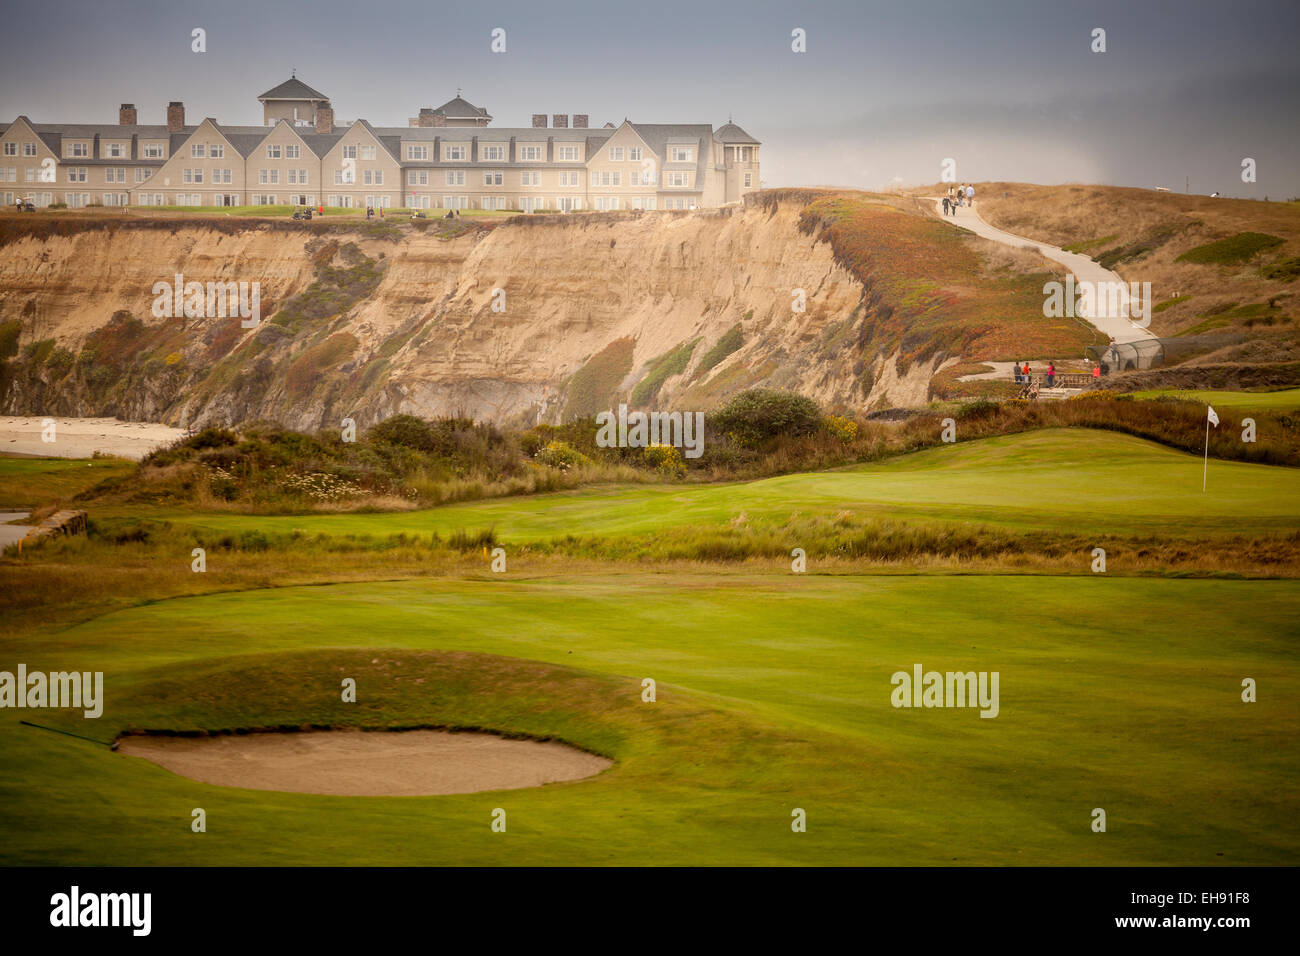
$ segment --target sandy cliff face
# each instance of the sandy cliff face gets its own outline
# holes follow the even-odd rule
[[[5,365],[2,408],[14,414],[115,415],[185,424],[268,418],[296,428],[334,427],[347,416],[364,425],[398,412],[432,415],[459,412],[500,421],[555,421],[568,410],[639,395],[645,405],[706,410],[740,389],[761,384],[798,390],[825,403],[857,409],[922,402],[938,358],[898,373],[889,356],[864,352],[857,333],[866,315],[862,286],[833,261],[830,246],[798,231],[799,203],[712,214],[623,214],[528,218],[450,238],[402,226],[396,239],[358,233],[297,231],[259,226],[215,228],[193,220],[166,228],[132,226],[9,242],[0,258],[0,323],[19,323],[18,353]],[[238,318],[155,317],[153,285],[179,273],[188,281],[259,282],[263,317],[257,329],[242,329]],[[805,309],[794,311],[795,290],[804,290]],[[660,387],[636,389],[650,375]],[[677,349],[676,362],[657,361]]]

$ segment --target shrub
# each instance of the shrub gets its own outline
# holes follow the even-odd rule
[[[799,436],[810,434],[817,429],[821,421],[820,409],[814,400],[793,393],[764,389],[751,389],[737,395],[711,416],[711,422],[716,430],[726,434],[742,445],[755,445],[780,435]]]
[[[724,333],[702,358],[696,371],[696,375],[702,375],[711,370],[730,355],[740,349],[743,344],[743,335],[741,325],[737,323]]]
[[[1179,256],[1175,261],[1202,264],[1219,264],[1230,265],[1245,262],[1260,252],[1283,244],[1285,240],[1278,237],[1256,232],[1244,232],[1236,235],[1193,248]]]
[[[679,449],[671,445],[653,444],[643,449],[642,455],[646,464],[663,474],[679,477],[683,477],[686,472],[685,462]]]
[[[1290,282],[1300,276],[1300,257],[1283,259],[1262,268],[1261,275],[1265,278],[1285,282]]]
[[[655,400],[661,387],[668,378],[681,373],[686,369],[698,340],[682,344],[654,360],[642,381],[633,389],[630,400],[633,405],[644,406]]]
[[[574,448],[566,442],[558,441],[550,441],[536,457],[537,462],[562,471],[567,471],[576,466],[593,464],[591,459]]]
[[[0,360],[10,358],[18,353],[18,342],[22,327],[21,320],[10,320],[0,324]]]
[[[850,444],[858,435],[858,422],[842,416],[830,415],[823,419],[822,424],[824,430],[845,444]]]

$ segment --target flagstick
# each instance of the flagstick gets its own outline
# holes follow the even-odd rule
[[[1208,471],[1208,438],[1210,423],[1207,414],[1206,431],[1205,458],[1203,473],[1203,494],[1206,490],[1206,486]]]

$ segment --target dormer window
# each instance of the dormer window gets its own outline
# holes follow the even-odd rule
[[[444,161],[464,161],[466,158],[466,147],[463,145],[448,145],[444,147]]]
[[[670,148],[670,162],[693,162],[693,149],[690,147],[675,146]]]

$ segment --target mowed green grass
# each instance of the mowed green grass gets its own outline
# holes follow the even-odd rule
[[[1300,408],[1300,387],[1266,392],[1195,390],[1151,390],[1131,393],[1132,397],[1141,399],[1174,398],[1205,403],[1220,408],[1284,409]]]
[[[1127,435],[1096,430],[1051,429],[937,447],[874,464],[827,472],[795,474],[742,484],[606,486],[561,493],[473,502],[414,512],[331,515],[265,516],[123,509],[117,513],[150,514],[210,530],[377,535],[495,529],[502,542],[517,544],[574,536],[644,535],[675,527],[725,524],[740,515],[781,520],[793,514],[835,514],[842,511],[904,519],[972,522],[1018,529],[1127,532],[1275,533],[1300,528],[1300,470],[1217,460],[1209,463],[1209,493],[1202,493],[1202,459]]]
[[[98,722],[52,712],[4,711],[0,729],[0,862],[78,864],[1294,864],[1300,849],[1297,809],[1300,672],[1296,651],[1300,583],[1288,581],[1156,580],[1103,577],[888,577],[684,571],[522,580],[510,575],[262,590],[159,602],[106,616],[66,630],[5,642],[0,668],[104,670],[108,705]],[[615,768],[587,781],[517,791],[421,798],[347,798],[250,791],[199,784],[95,744],[18,725],[23,716],[108,740],[126,726],[217,729],[271,724],[455,724],[556,736],[616,758]],[[1000,672],[1000,715],[983,720],[976,709],[894,709],[890,676],[917,663],[929,669]],[[357,677],[359,702],[345,706],[337,696],[342,676]],[[658,702],[640,702],[640,681],[658,681]],[[189,831],[194,807],[206,809],[208,833]],[[1258,681],[1258,703],[1241,702],[1241,681]],[[790,831],[793,808],[807,811],[808,833]],[[491,833],[491,812],[506,809],[508,832]],[[1107,810],[1108,832],[1089,829],[1096,807]],[[488,659],[438,657],[434,651],[494,655]]]
[[[55,498],[70,497],[95,485],[106,478],[131,473],[136,465],[132,462],[114,459],[77,460],[70,459],[2,457],[0,461],[0,508],[41,505]]]

